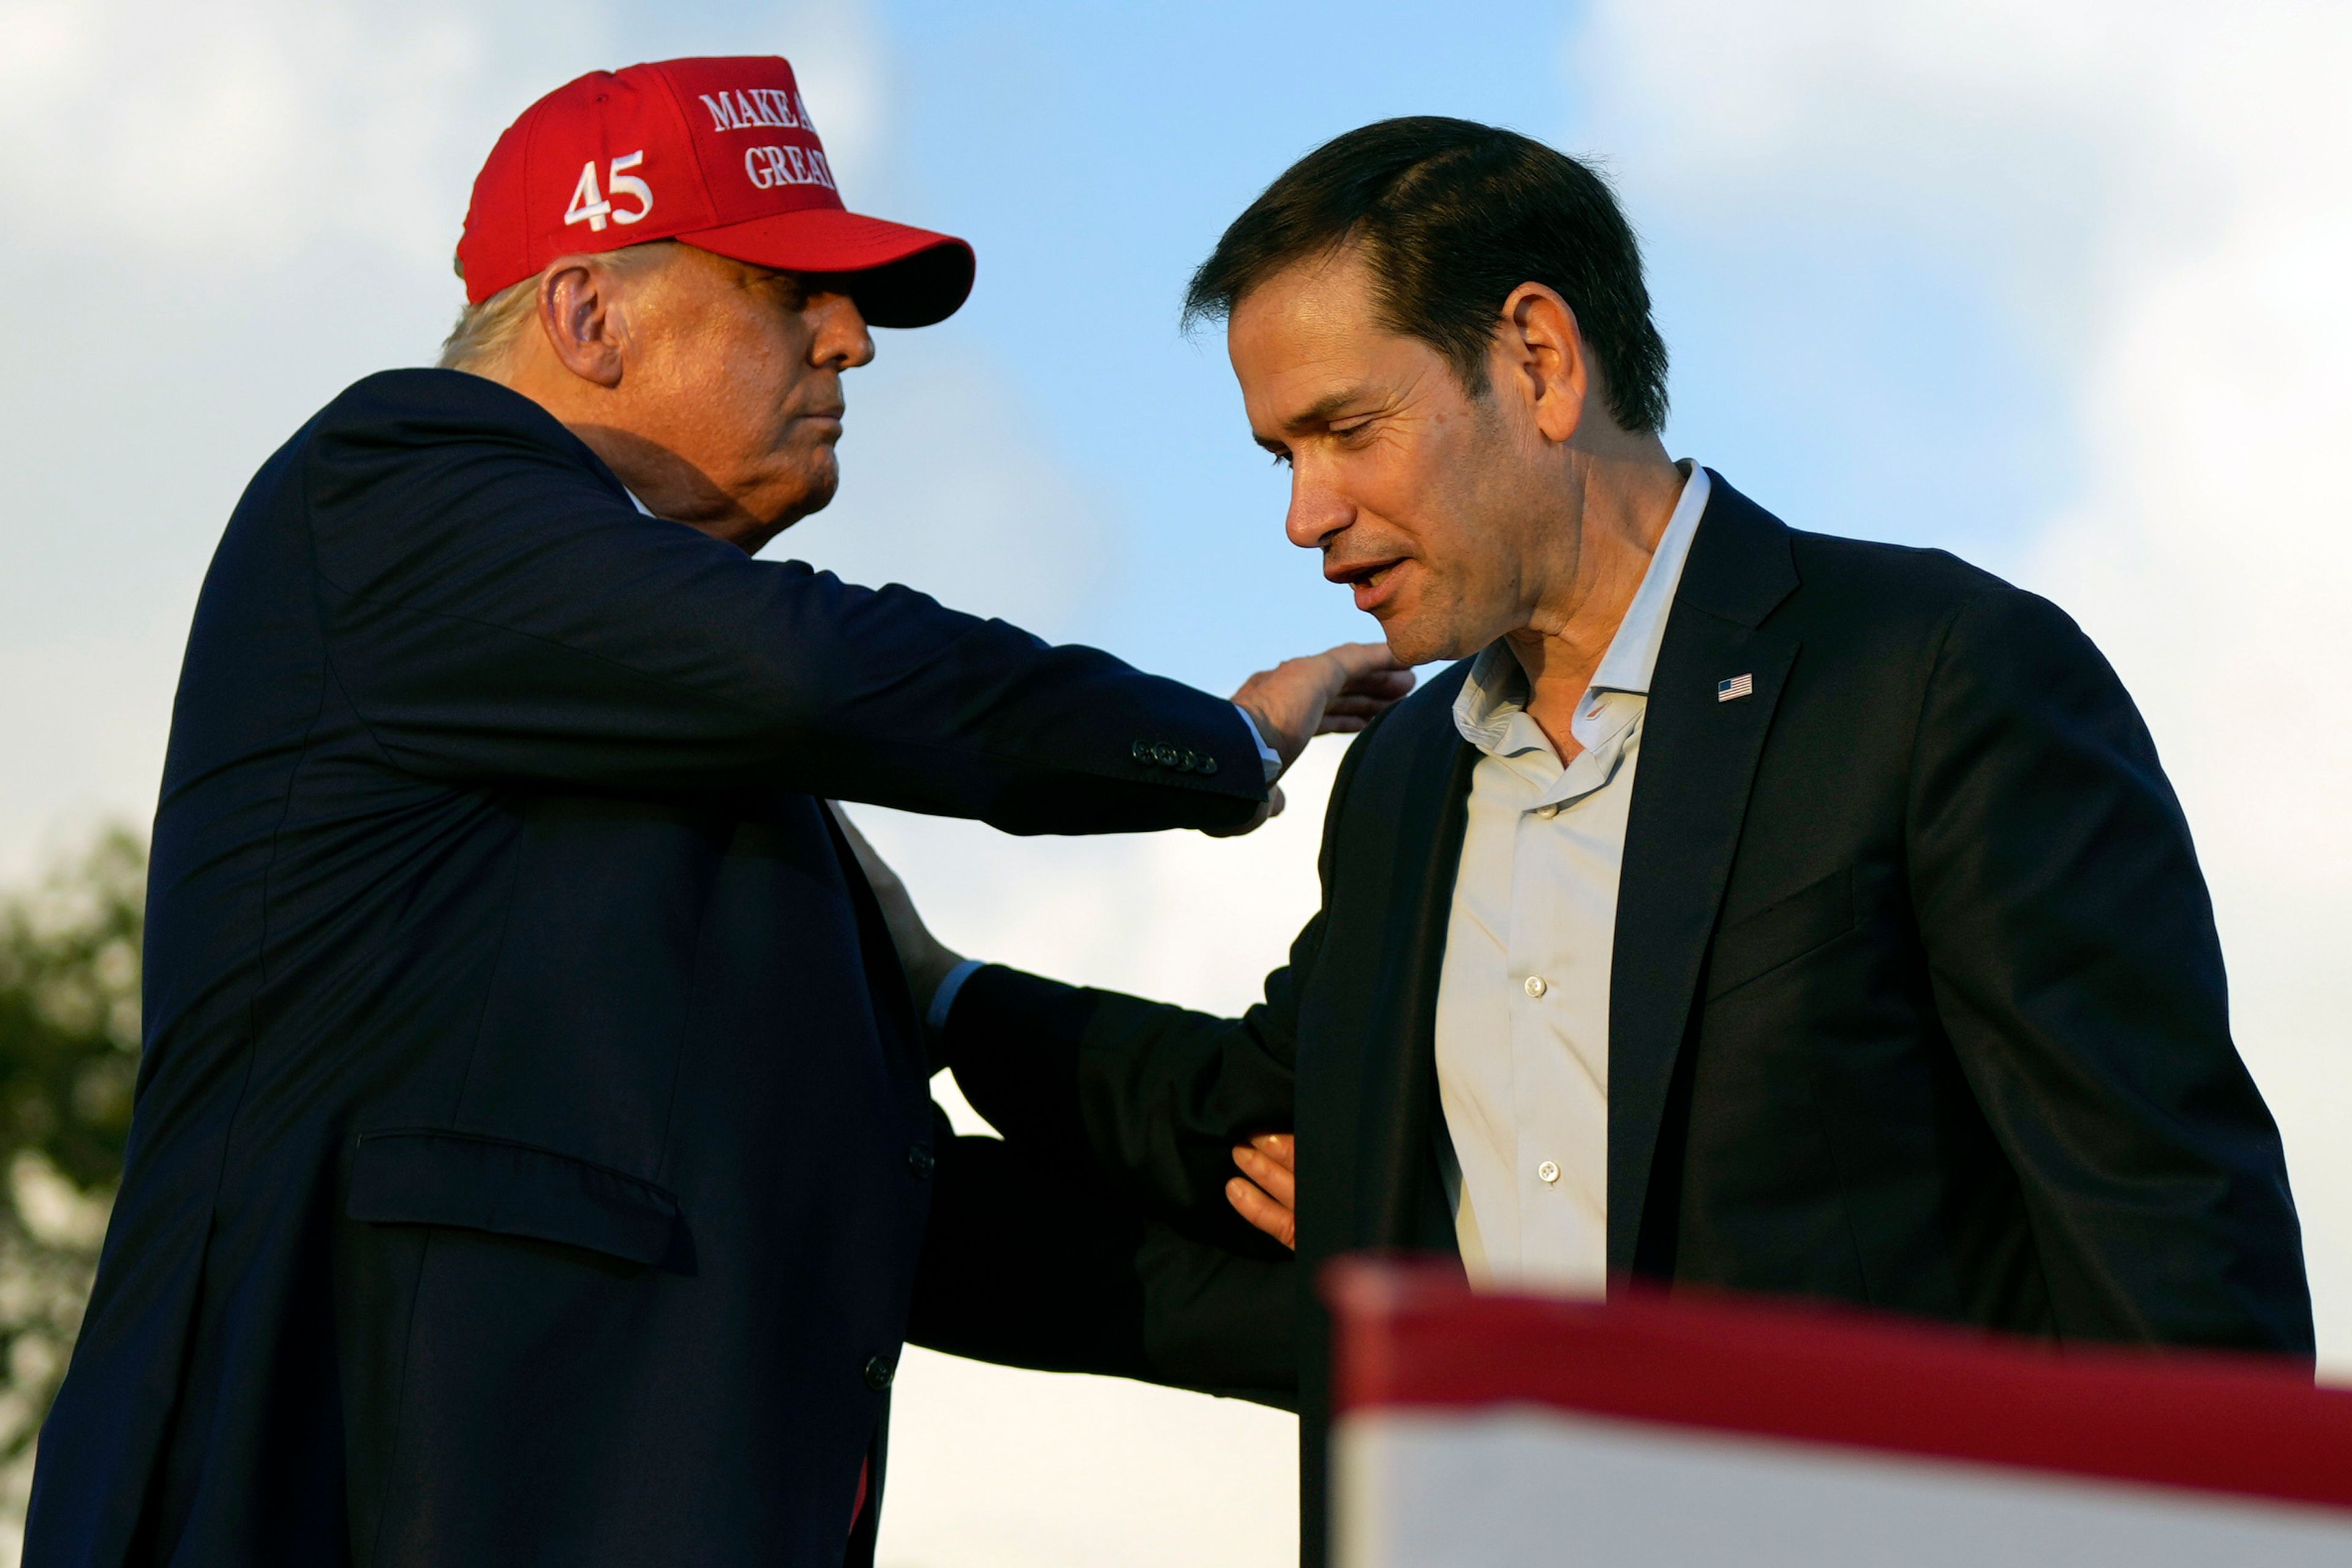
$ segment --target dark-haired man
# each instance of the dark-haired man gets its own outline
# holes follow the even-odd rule
[[[1351,132],[1292,167],[1231,226],[1192,285],[1191,313],[1223,317],[1254,436],[1294,471],[1286,532],[1375,618],[1400,660],[1456,660],[1356,743],[1329,799],[1321,908],[1246,1016],[1227,1020],[957,961],[900,910],[901,946],[926,991],[949,991],[947,1051],[971,1101],[1018,1142],[1084,1148],[1157,1213],[1236,1250],[1227,1201],[1311,1265],[1356,1247],[1424,1247],[1458,1256],[1477,1283],[1594,1293],[1626,1276],[1841,1300],[2036,1335],[2309,1352],[2313,1335],[2296,1222],[2274,1125],[2232,1046],[2213,919],[2184,820],[2135,708],[2097,651],[2057,608],[1947,555],[1798,532],[1661,442],[1665,372],[1633,235],[1604,184],[1580,163],[1517,135],[1456,121],[1419,118]],[[1299,1350],[1308,1562],[1318,1557],[1326,1357],[1320,1314],[1304,1300]]]

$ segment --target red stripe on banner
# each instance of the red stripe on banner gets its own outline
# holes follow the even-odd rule
[[[1636,1420],[2352,1509],[2352,1392],[2316,1389],[2304,1363],[2251,1355],[2041,1343],[1847,1310],[1736,1298],[1640,1292],[1602,1303],[1472,1294],[1450,1268],[1342,1259],[1324,1275],[1324,1293],[1336,1316],[1336,1409],[1538,1405]]]

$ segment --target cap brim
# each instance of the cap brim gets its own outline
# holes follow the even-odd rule
[[[971,246],[960,238],[857,214],[827,208],[783,214],[676,237],[683,242],[749,264],[791,271],[843,276],[869,324],[887,327],[921,327],[943,321],[962,304],[971,289],[976,265]]]

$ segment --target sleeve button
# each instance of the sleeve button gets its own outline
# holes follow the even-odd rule
[[[1152,749],[1147,742],[1141,740],[1137,740],[1131,744],[1130,754],[1137,763],[1149,765],[1156,761]]]
[[[1219,766],[1217,759],[1213,755],[1202,755],[1198,765],[1198,771],[1205,775],[1213,775],[1218,772]]]

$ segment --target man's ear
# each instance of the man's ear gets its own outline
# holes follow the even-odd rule
[[[619,386],[623,373],[624,322],[610,275],[583,258],[551,265],[540,280],[537,317],[553,353],[565,368],[583,379],[607,389]]]
[[[1583,423],[1587,397],[1591,389],[1592,367],[1573,311],[1562,296],[1545,285],[1531,282],[1520,285],[1505,300],[1498,326],[1498,385],[1507,380],[1526,400],[1539,432],[1549,440],[1563,444],[1573,437]]]

